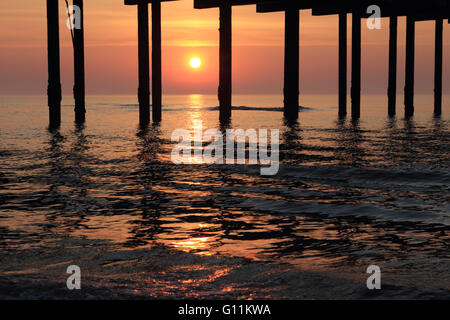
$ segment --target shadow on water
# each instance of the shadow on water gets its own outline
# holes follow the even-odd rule
[[[366,154],[364,149],[362,146],[365,140],[364,133],[361,128],[359,119],[355,119],[347,120],[340,117],[336,122],[336,129],[334,138],[336,145],[334,156],[340,165],[353,166],[357,167],[363,165],[365,162],[364,158]]]
[[[131,235],[126,241],[125,246],[130,247],[134,247],[148,244],[154,242],[157,235],[169,231],[161,227],[162,223],[160,219],[166,202],[168,202],[166,193],[160,191],[154,187],[160,185],[162,181],[167,181],[168,177],[169,169],[167,165],[159,160],[157,155],[161,153],[160,124],[154,123],[153,125],[139,129],[136,135],[137,139],[136,145],[137,149],[137,153],[136,157],[138,166],[132,174],[131,178],[135,184],[142,188],[142,193],[139,208],[140,215],[132,221]]]
[[[46,215],[46,222],[42,227],[45,233],[49,233],[56,227],[58,231],[65,230],[72,232],[84,227],[84,222],[86,222],[86,217],[90,215],[90,210],[88,200],[88,190],[92,173],[89,167],[92,159],[88,155],[90,142],[84,133],[85,128],[84,124],[76,124],[73,132],[73,136],[69,138],[63,136],[59,130],[50,130],[47,150],[49,162],[48,182],[49,188],[47,192],[43,194],[41,199],[42,205],[49,209]],[[68,141],[70,145],[66,151],[64,144]]]
[[[297,120],[289,120],[284,117],[283,125],[284,123],[285,130],[282,131],[281,136],[281,140],[282,142],[280,146],[280,161],[287,161],[296,157],[295,155],[297,150],[300,150],[302,145],[301,143],[302,139],[300,125]]]
[[[222,118],[224,119],[220,119],[219,124],[220,131],[221,131],[223,135],[225,134],[227,129],[231,129],[232,127],[232,122],[231,118]]]

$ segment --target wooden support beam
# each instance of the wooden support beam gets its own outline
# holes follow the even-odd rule
[[[339,116],[345,116],[347,113],[347,14],[342,12],[339,16]]]
[[[360,114],[361,94],[361,19],[359,14],[353,13],[352,16],[352,80],[351,94],[352,114],[352,118],[359,118]]]
[[[47,92],[48,96],[49,116],[49,128],[56,128],[60,126],[61,120],[61,104],[62,96],[61,91],[60,68],[60,55],[59,32],[59,11],[58,0],[47,0],[47,35],[48,57],[48,87]]]
[[[299,21],[299,10],[295,8],[293,9],[287,9],[285,12],[285,51],[284,74],[284,116],[288,119],[292,120],[298,118],[299,102]]]
[[[324,1],[314,0],[312,4],[306,0],[300,1],[302,7],[310,6],[307,8],[312,10],[312,15],[330,15],[342,13],[358,13],[363,18],[367,18],[372,14],[367,14],[367,8],[371,5],[378,5],[381,9],[381,17],[402,16],[407,16],[412,15],[416,16],[416,20],[433,20],[439,17],[446,19],[449,17],[449,2],[446,0],[429,0],[426,2],[417,2],[393,0],[361,0],[355,1],[351,0],[331,1]],[[274,2],[277,3],[281,0]]]
[[[127,5],[137,5],[141,3],[145,3],[150,4],[158,2],[163,2],[176,1],[178,0],[124,0],[124,4]]]
[[[153,122],[161,122],[162,95],[162,75],[161,42],[161,2],[155,0],[152,4],[152,114]]]
[[[408,15],[406,25],[406,48],[405,71],[405,88],[404,92],[405,112],[405,117],[411,117],[414,113],[414,84],[415,44],[415,22],[414,17]]]
[[[449,13],[443,12],[418,12],[414,14],[415,21],[417,22],[424,21],[428,21],[440,19],[448,19],[450,15]]]
[[[85,61],[84,38],[84,9],[83,0],[73,0],[73,5],[78,7],[80,10],[80,22],[79,20],[80,29],[76,28],[73,30],[74,58],[74,86],[73,91],[75,103],[75,123],[83,123],[85,120],[85,115],[86,111],[85,106]]]
[[[219,39],[219,79],[218,96],[221,122],[226,123],[228,122],[231,116],[232,106],[232,6],[254,4],[262,0],[194,0],[194,8],[199,9],[214,8],[219,7],[219,23],[220,25],[219,30],[220,34]]]
[[[309,0],[305,1],[305,0],[297,2],[291,0],[289,1],[261,1],[257,3],[257,12],[259,13],[280,12],[285,11],[288,9],[298,9],[296,10],[310,9],[312,4],[313,4],[313,0]]]
[[[162,91],[161,48],[161,2],[176,1],[174,0],[124,0],[125,5],[137,5],[138,9],[139,65],[139,90],[138,88],[140,126],[146,126],[150,121],[150,91],[149,68],[149,34],[148,11],[148,4],[152,3],[152,92],[152,113],[153,121],[157,122],[161,121]]]
[[[398,27],[398,16],[390,16],[389,37],[389,62],[388,85],[388,115],[393,117],[396,113],[396,101],[397,79],[397,49]]]
[[[150,120],[149,106],[150,102],[149,95],[150,97],[149,62],[149,35],[148,12],[148,4],[143,2],[138,4],[138,37],[139,81],[138,95],[139,105],[139,121],[141,126],[144,126],[148,124]]]
[[[221,7],[223,5],[235,6],[240,5],[247,5],[254,4],[262,0],[194,0],[194,8],[197,9],[204,9]]]
[[[265,0],[257,2],[257,12],[270,12],[283,11],[287,8],[312,9],[312,15],[332,15],[344,13],[357,13],[362,18],[367,18],[372,15],[367,13],[367,8],[371,5],[376,5],[381,7],[381,17],[402,16],[415,15],[417,20],[433,20],[439,17],[444,19],[448,19],[450,14],[449,8],[449,2],[446,0],[429,0],[426,2],[419,2],[415,3],[406,1],[392,0],[343,0],[339,1],[325,0],[303,0],[299,1],[285,0]],[[207,3],[219,2],[220,0],[211,1],[207,0],[199,0]]]
[[[437,19],[435,23],[436,23],[435,28],[435,75],[434,73],[435,78],[434,101],[434,115],[441,115],[442,111],[442,71],[443,49],[443,19]]]
[[[232,101],[232,8],[231,4],[226,3],[219,6],[220,16],[219,18],[220,24],[219,65],[219,83],[218,94],[220,113],[220,119],[226,121],[231,117]]]

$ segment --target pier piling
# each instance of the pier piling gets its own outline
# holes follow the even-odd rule
[[[352,78],[351,97],[352,113],[352,117],[357,118],[360,116],[361,92],[361,18],[359,14],[353,11],[352,16]]]
[[[434,94],[434,115],[441,115],[442,111],[442,71],[443,49],[443,20],[441,17],[440,19],[436,19],[435,24],[435,68],[434,79],[435,83]]]
[[[232,110],[232,7],[234,6],[255,4],[261,0],[194,0],[194,8],[198,9],[219,8],[219,84],[218,88],[219,112],[219,117],[222,123],[226,123],[230,121]]]
[[[389,61],[388,84],[388,115],[393,117],[396,113],[396,102],[397,80],[397,54],[398,22],[398,16],[391,16],[389,26]]]
[[[150,120],[149,106],[150,102],[149,58],[149,34],[148,11],[148,3],[142,2],[138,2],[138,51],[139,85],[138,89],[139,111],[139,121],[141,126],[144,126],[148,124]]]
[[[295,3],[285,0],[280,1],[261,1],[257,3],[257,12],[263,13],[272,12],[284,12],[285,16],[284,63],[284,76],[283,93],[284,115],[285,119],[291,121],[297,120],[299,115],[299,76],[300,74],[299,69],[300,65],[299,60],[299,48],[300,10],[305,6],[300,3]]]
[[[347,113],[347,13],[340,13],[339,16],[339,86],[339,116],[345,116]]]
[[[60,55],[59,32],[59,9],[58,0],[47,0],[47,38],[48,60],[48,86],[47,90],[49,111],[49,127],[54,128],[59,127],[61,122],[61,103],[62,97],[61,88],[60,65]]]
[[[230,3],[222,3],[219,8],[220,32],[219,57],[220,70],[219,71],[219,83],[218,94],[220,113],[220,120],[226,120],[231,117],[232,101],[232,7]]]
[[[75,103],[75,119],[76,123],[81,123],[85,122],[85,115],[86,111],[85,104],[85,62],[84,39],[84,7],[83,0],[73,0],[73,5],[78,7],[80,10],[79,22],[80,28],[73,29],[73,36],[74,58],[74,86],[73,91]]]
[[[415,22],[414,17],[408,15],[406,25],[406,48],[405,71],[405,87],[404,91],[405,113],[405,117],[411,117],[414,113],[414,85],[415,51]]]
[[[298,119],[299,101],[299,19],[300,17],[299,10],[295,8],[288,8],[285,12],[285,45],[284,78],[284,114],[287,119]]]
[[[161,122],[162,95],[162,74],[161,41],[161,1],[157,0],[153,0],[152,5],[152,116],[153,122]]]
[[[141,126],[145,126],[149,124],[150,120],[150,70],[149,61],[150,57],[149,50],[149,16],[148,5],[152,3],[152,114],[153,122],[161,122],[162,94],[162,82],[161,25],[161,2],[174,1],[176,0],[124,0],[125,5],[138,5],[138,42],[139,52],[138,56],[139,62],[139,86],[138,90],[139,108],[139,121]]]

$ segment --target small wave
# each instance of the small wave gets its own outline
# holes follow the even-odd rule
[[[164,246],[158,246],[142,249],[122,249],[108,242],[87,240],[67,237],[63,240],[51,241],[44,247],[30,248],[26,250],[8,252],[8,259],[4,259],[5,274],[0,275],[0,299],[86,299],[199,299],[199,298],[235,300],[240,299],[333,299],[337,297],[352,299],[361,299],[374,298],[361,285],[365,279],[357,274],[350,275],[351,271],[341,272],[329,272],[305,270],[278,263],[265,263],[247,259],[222,256],[201,256]],[[391,281],[387,272],[384,288],[376,297],[381,298],[418,298],[426,296],[433,298],[447,298],[450,294],[443,286],[435,287],[429,285],[413,286],[406,281]],[[75,290],[69,297],[66,289],[62,289],[60,280],[61,266],[75,258],[80,266],[89,266],[84,269],[83,290]]]
[[[268,111],[277,112],[281,112],[285,109],[282,107],[259,107],[241,106],[234,106],[233,105],[232,110],[252,111]],[[314,110],[314,108],[299,106],[299,110],[301,111]],[[211,110],[216,111],[214,110],[219,110],[219,106],[214,106],[216,107],[211,107],[207,108],[207,110]]]
[[[354,203],[349,193],[340,199],[340,205],[318,200],[322,198],[328,200],[329,194],[318,194],[314,196],[315,202],[305,202],[293,200],[276,200],[257,197],[245,201],[240,205],[253,210],[284,214],[324,214],[330,217],[349,216],[374,218],[378,220],[404,222],[404,221],[450,225],[448,206],[446,202],[448,186],[450,175],[447,169],[428,165],[417,164],[412,166],[399,166],[388,168],[362,168],[338,166],[301,166],[281,165],[276,178],[280,185],[291,179],[321,185],[332,190],[336,186],[358,194],[360,190],[371,190],[379,194],[378,198],[366,196],[366,201],[357,200],[361,203]],[[289,194],[290,199],[312,198],[313,196],[305,194],[305,190],[295,190],[294,194]],[[257,168],[250,167],[244,168],[240,170],[253,174],[258,174]],[[413,199],[413,194],[417,199]]]
[[[283,112],[285,108],[281,107],[261,107],[239,106],[233,106],[231,110],[248,111],[260,111],[279,112]],[[184,107],[178,107],[174,105],[170,106],[171,105],[163,105],[162,107],[165,112],[170,111],[184,111],[187,109]],[[138,108],[140,104],[135,104],[129,103],[131,104],[112,104],[113,107],[128,108]],[[318,110],[310,107],[299,106],[299,111],[307,111]],[[202,109],[210,111],[218,111],[220,106],[213,106],[211,107],[206,107]]]
[[[119,107],[137,107],[140,105],[138,104],[118,104]]]

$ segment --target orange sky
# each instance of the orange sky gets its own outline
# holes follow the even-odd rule
[[[193,10],[193,0],[162,3],[163,74],[163,93],[216,93],[218,76],[218,9]],[[137,86],[137,30],[136,7],[124,6],[123,0],[87,0],[85,6],[86,69],[87,92],[91,94],[135,94]],[[44,0],[16,0],[0,2],[0,94],[45,94],[47,81],[46,50],[46,16]],[[254,6],[241,6],[233,8],[233,89],[235,93],[282,93],[284,16],[280,13],[257,14]],[[303,94],[337,93],[337,16],[312,17],[310,11],[302,11],[300,33],[301,52],[300,61],[301,70],[300,89]],[[387,65],[388,21],[383,19],[382,30],[367,30],[363,21],[363,93],[385,93],[387,85]],[[417,24],[416,59],[416,92],[421,93],[433,93],[434,36],[434,26],[432,22],[421,22]],[[62,79],[64,93],[71,93],[73,81],[72,51],[69,32],[65,26],[66,17],[64,1],[60,0],[60,14],[62,53]],[[450,27],[446,22],[444,29],[444,92],[450,93],[448,84],[450,75],[448,31]],[[403,88],[403,68],[405,21],[401,17],[399,24],[399,91]],[[202,67],[195,70],[189,67],[189,58],[196,56],[202,59]]]

